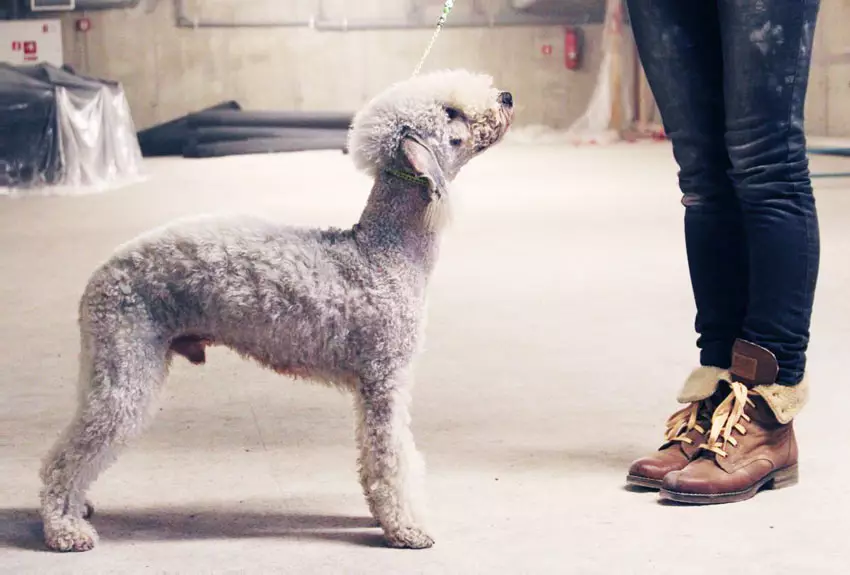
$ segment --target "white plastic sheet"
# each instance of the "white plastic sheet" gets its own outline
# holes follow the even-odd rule
[[[634,116],[635,82],[635,58],[633,44],[624,32],[624,2],[620,0],[606,0],[606,11],[602,45],[603,57],[598,73],[596,85],[587,109],[568,130],[569,138],[576,143],[598,143],[602,144],[620,140],[623,132],[631,128]]]
[[[143,179],[142,157],[128,103],[120,84],[85,78],[49,65],[30,67],[4,66],[0,71],[2,87],[0,94],[0,132],[4,135],[0,150],[0,194],[12,195],[81,194],[108,191]]]

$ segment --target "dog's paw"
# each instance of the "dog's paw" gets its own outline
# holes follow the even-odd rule
[[[418,549],[424,549],[432,547],[435,542],[433,538],[424,531],[416,527],[403,527],[391,532],[386,532],[386,538],[389,545],[395,548]]]
[[[93,549],[98,539],[95,529],[87,522],[80,518],[65,516],[60,519],[45,524],[44,529],[45,542],[48,548],[55,551],[68,552],[79,552]]]

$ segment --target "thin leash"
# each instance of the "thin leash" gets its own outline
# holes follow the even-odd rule
[[[423,55],[412,75],[414,77],[419,74],[439,35],[454,5],[454,0],[445,0],[437,26]],[[429,186],[429,181],[427,178],[404,172],[404,171],[387,168],[384,172],[414,184]],[[426,221],[430,227],[430,223],[434,218],[434,202],[429,203]]]
[[[454,0],[445,0],[445,2],[439,19],[437,25],[437,27],[419,63],[413,72],[413,76],[417,76],[420,72],[438,37],[454,5]]]

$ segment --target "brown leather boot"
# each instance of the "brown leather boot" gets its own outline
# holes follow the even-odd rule
[[[778,367],[775,357],[767,350],[751,343],[739,340],[734,346],[731,373],[731,392],[714,411],[707,440],[700,446],[697,456],[682,470],[670,472],[663,480],[660,494],[661,498],[684,503],[707,504],[730,503],[750,499],[763,488],[776,489],[793,485],[798,481],[798,449],[791,421],[805,403],[805,382],[797,386],[783,386],[775,384]]]
[[[724,396],[719,396],[717,392],[719,382],[730,377],[727,371],[711,367],[702,367],[692,372],[679,396],[679,401],[688,405],[674,414],[667,420],[664,443],[656,452],[633,462],[628,472],[626,482],[628,486],[652,489],[660,489],[664,478],[669,472],[683,469],[699,451],[699,446],[705,442],[711,422],[711,415]]]

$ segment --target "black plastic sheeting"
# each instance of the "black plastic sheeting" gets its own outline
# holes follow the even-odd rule
[[[0,63],[0,187],[31,186],[41,182],[54,183],[61,174],[61,157],[58,144],[57,106],[52,86],[22,73],[14,67]]]
[[[48,83],[54,86],[60,86],[93,93],[100,91],[103,86],[118,87],[119,83],[103,79],[97,79],[77,74],[70,66],[65,66],[58,68],[51,65],[32,65],[30,66],[19,66],[15,67],[16,71],[29,77],[42,82]]]
[[[75,189],[111,187],[123,181],[132,181],[140,175],[142,157],[135,136],[136,132],[122,87],[119,83],[77,75],[69,68],[58,68],[48,64],[17,66],[0,63],[0,189],[35,189],[61,185]]]
[[[346,150],[348,129],[353,119],[353,114],[330,112],[264,111],[244,111],[237,102],[228,101],[148,129],[139,133],[139,142],[144,156],[183,156],[189,158],[216,157],[233,155],[288,152],[314,150]]]

